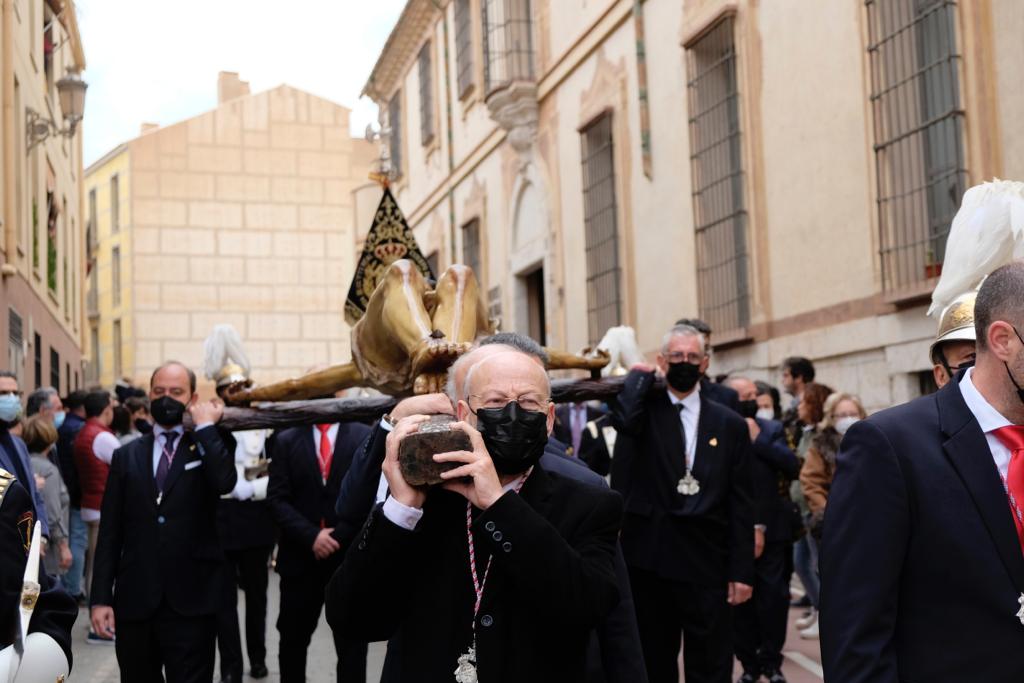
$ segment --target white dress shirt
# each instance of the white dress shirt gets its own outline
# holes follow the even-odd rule
[[[681,403],[683,407],[679,416],[686,433],[685,453],[687,469],[692,471],[697,448],[698,428],[701,407],[700,402],[700,385],[698,382],[693,392],[683,399],[679,399],[670,390],[667,394],[674,408]]]
[[[415,529],[423,514],[422,508],[416,508],[404,505],[390,496],[388,496],[382,507],[382,512],[387,519],[396,525],[407,530],[411,531]],[[514,490],[520,483],[523,477],[519,477],[503,486],[503,493]]]
[[[993,431],[1013,424],[993,407],[981,394],[974,385],[972,377],[974,368],[969,368],[960,382],[959,387],[967,406],[978,422],[987,440],[995,464],[1004,482],[1008,474],[1008,470],[1012,453],[995,435]]]
[[[93,453],[95,457],[109,466],[112,460],[113,453],[122,446],[119,439],[111,432],[103,431],[96,436],[93,442]],[[98,521],[101,516],[99,510],[87,508],[82,508],[81,512],[83,521],[90,522]]]
[[[153,433],[154,439],[152,463],[154,478],[158,469],[160,460],[163,455],[163,449],[165,445],[165,437],[162,435],[167,432],[175,432],[177,436],[173,440],[175,452],[180,445],[182,437],[184,433],[184,428],[180,425],[170,429],[166,429],[159,425],[154,425]]]

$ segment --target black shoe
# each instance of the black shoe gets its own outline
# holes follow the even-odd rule
[[[764,675],[770,683],[787,683],[787,679],[785,677],[779,669],[773,670],[768,670],[764,672]]]
[[[233,674],[222,675],[221,683],[241,683],[241,676]]]
[[[738,679],[736,683],[758,683],[760,676],[756,674],[748,672],[744,672],[740,678]]]
[[[797,600],[790,601],[790,606],[792,607],[809,608],[813,606],[808,596],[805,595]]]
[[[269,672],[265,664],[263,663],[260,663],[251,665],[250,676],[255,679],[262,679],[267,677]]]

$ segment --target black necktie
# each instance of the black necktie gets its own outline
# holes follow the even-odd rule
[[[686,458],[687,450],[687,438],[685,426],[682,420],[682,414],[685,407],[683,403],[678,403],[676,406],[679,413],[679,426],[683,447],[684,460]]]
[[[161,434],[165,442],[162,449],[156,472],[155,479],[158,492],[163,493],[166,480],[171,464],[173,457],[175,444],[178,434],[173,431],[168,431]]]

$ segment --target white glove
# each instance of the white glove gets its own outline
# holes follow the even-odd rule
[[[264,476],[249,482],[253,490],[253,499],[258,501],[266,499],[267,495],[269,480],[269,476]]]
[[[253,483],[242,477],[237,480],[235,487],[231,493],[231,497],[238,500],[247,500],[253,497],[255,493]]]

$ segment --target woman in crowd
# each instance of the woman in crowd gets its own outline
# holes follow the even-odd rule
[[[829,491],[835,472],[836,457],[843,437],[851,425],[867,416],[859,399],[851,394],[841,393],[834,393],[825,401],[823,418],[806,454],[800,475],[801,488],[811,515],[810,531],[815,541],[820,542],[822,524]]]
[[[817,615],[820,585],[818,574],[817,544],[809,534],[805,534],[794,544],[794,568],[804,587],[807,596],[811,603],[811,611],[804,617],[794,622],[803,639],[818,639]],[[798,457],[804,462],[813,441],[818,432],[818,426],[824,418],[824,404],[833,390],[825,385],[813,382],[805,386],[802,399],[798,406],[798,414],[800,421],[804,426],[797,450]],[[791,492],[803,515],[806,523],[810,522],[810,510],[805,499],[799,482],[794,482]]]
[[[70,501],[68,492],[57,466],[50,460],[49,455],[58,438],[57,431],[50,418],[37,414],[24,421],[23,428],[23,438],[30,452],[33,472],[37,479],[38,487],[44,499],[49,528],[49,542],[44,559],[44,566],[47,573],[57,577],[61,575],[71,566],[72,558],[68,540]]]

